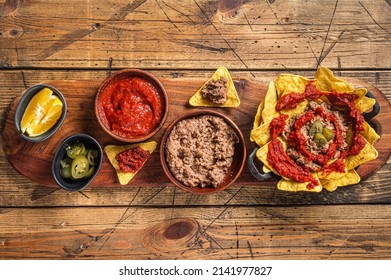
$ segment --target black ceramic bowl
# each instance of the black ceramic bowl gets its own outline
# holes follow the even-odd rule
[[[52,173],[55,180],[58,185],[63,188],[69,191],[78,191],[86,187],[94,178],[98,173],[100,169],[102,162],[103,156],[103,152],[101,147],[99,143],[92,137],[88,135],[84,134],[75,134],[65,139],[58,148],[54,156],[52,163]],[[61,162],[67,155],[66,151],[67,147],[78,141],[84,143],[86,149],[94,149],[98,151],[98,156],[97,161],[94,172],[92,176],[86,179],[80,179],[76,180],[63,178],[61,175]]]
[[[60,127],[65,119],[66,115],[67,107],[66,101],[63,95],[59,90],[52,86],[44,84],[38,84],[33,86],[26,90],[19,103],[16,110],[15,117],[15,122],[16,128],[20,136],[26,140],[32,142],[40,142],[47,139],[53,135]],[[34,95],[44,88],[48,88],[52,90],[54,94],[59,97],[63,104],[63,108],[62,113],[59,119],[56,123],[51,129],[44,133],[38,136],[34,137],[30,137],[26,134],[22,133],[20,125],[23,115],[27,107]]]

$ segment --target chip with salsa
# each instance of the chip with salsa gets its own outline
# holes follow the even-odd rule
[[[300,76],[288,74],[281,74],[275,82],[270,82],[265,98],[260,104],[254,120],[253,128],[250,134],[250,139],[260,146],[256,154],[257,158],[264,164],[263,172],[273,172],[282,178],[277,185],[278,189],[288,191],[304,191],[319,192],[324,188],[332,192],[338,187],[355,184],[361,180],[355,168],[363,163],[374,159],[379,155],[373,145],[380,137],[376,132],[364,119],[362,114],[374,106],[375,100],[366,96],[367,92],[366,88],[355,88],[341,79],[336,78],[330,70],[321,66],[317,71],[313,80]]]
[[[194,107],[238,107],[240,104],[240,100],[233,81],[231,76],[227,68],[220,66],[216,71],[209,80],[205,82],[189,100],[189,104]]]
[[[149,142],[119,146],[113,145],[109,145],[104,148],[104,150],[110,162],[116,171],[119,182],[121,185],[125,185],[129,183],[137,173],[144,165],[147,160],[156,148],[158,143],[154,141]]]

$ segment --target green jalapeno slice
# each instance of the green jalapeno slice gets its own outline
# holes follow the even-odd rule
[[[71,171],[72,159],[68,158],[65,158],[60,162],[61,166],[61,176],[64,178],[70,178],[71,176]]]
[[[88,173],[89,169],[89,164],[88,160],[85,156],[81,155],[80,155],[73,159],[71,169],[71,174],[73,178],[78,179],[83,178]]]
[[[85,155],[86,151],[86,149],[84,143],[80,142],[77,142],[73,144],[72,145],[67,147],[67,156],[72,159],[74,159],[78,156],[81,155]]]

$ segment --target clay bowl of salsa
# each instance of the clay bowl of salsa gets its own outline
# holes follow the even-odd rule
[[[125,69],[116,72],[112,75],[103,81],[98,90],[95,100],[95,113],[98,121],[104,131],[114,138],[121,141],[131,143],[143,141],[153,136],[156,132],[160,130],[166,120],[168,112],[168,100],[166,91],[160,81],[151,74],[145,71],[137,69]]]
[[[245,141],[242,132],[233,121],[223,114],[209,109],[196,109],[180,116],[169,125],[164,134],[160,146],[160,160],[165,174],[170,181],[176,186],[187,192],[203,195],[219,192],[226,189],[235,182],[242,172],[245,163],[246,155],[246,150]]]

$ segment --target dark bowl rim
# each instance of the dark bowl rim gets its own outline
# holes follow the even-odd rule
[[[66,117],[67,111],[67,103],[65,97],[62,92],[55,87],[51,85],[43,83],[39,83],[32,86],[25,90],[17,106],[15,113],[14,121],[16,129],[19,135],[24,139],[30,142],[38,143],[48,139],[56,133],[63,123]],[[38,89],[49,88],[54,91],[52,92],[59,97],[63,104],[63,110],[59,120],[57,121],[55,125],[46,132],[39,136],[34,137],[30,137],[20,131],[20,121],[23,116],[24,112],[20,112],[24,106],[24,110],[27,108],[28,104],[31,100],[40,90]]]
[[[115,139],[124,142],[131,143],[135,143],[144,141],[150,138],[156,134],[164,125],[167,119],[168,115],[168,111],[169,103],[167,91],[159,79],[148,71],[143,70],[135,68],[126,68],[115,72],[105,79],[101,83],[96,94],[94,104],[94,109],[96,118],[102,129],[109,135]],[[128,74],[130,76],[134,76],[145,77],[153,81],[157,85],[157,89],[162,98],[162,104],[164,105],[163,114],[159,124],[150,132],[146,135],[141,137],[134,138],[130,138],[122,137],[114,133],[108,128],[104,124],[101,119],[98,111],[99,101],[99,97],[103,89],[111,82],[119,76]]]
[[[52,176],[57,184],[59,186],[64,189],[68,191],[78,191],[82,190],[88,186],[90,184],[100,171],[103,160],[103,156],[104,156],[102,147],[96,139],[90,135],[83,133],[77,133],[69,136],[62,140],[60,144],[57,148],[52,160]],[[56,164],[56,160],[60,153],[63,146],[68,142],[76,141],[81,139],[85,138],[84,139],[86,138],[93,142],[98,147],[99,153],[101,156],[93,175],[90,178],[86,179],[86,183],[81,187],[76,189],[72,189],[65,186],[60,182],[59,181],[56,175],[55,171],[57,167]]]
[[[214,193],[222,191],[226,189],[234,183],[238,178],[241,174],[244,168],[246,161],[247,152],[246,147],[246,143],[243,134],[240,129],[232,119],[222,113],[215,111],[211,109],[193,109],[187,112],[173,120],[166,129],[164,134],[161,139],[159,151],[160,155],[160,159],[161,165],[166,176],[170,181],[172,183],[176,186],[187,192],[199,195],[205,195]],[[239,155],[243,158],[238,171],[230,180],[226,185],[213,188],[208,188],[207,187],[208,191],[198,191],[206,188],[199,188],[201,187],[191,188],[186,186],[180,182],[172,175],[170,170],[166,161],[165,148],[167,139],[173,128],[176,124],[182,120],[194,117],[200,116],[202,115],[212,115],[217,116],[222,118],[233,128],[239,139],[239,143],[235,144],[241,146],[243,151]]]

